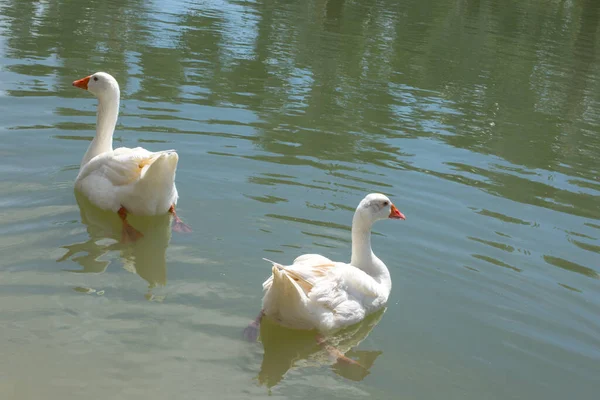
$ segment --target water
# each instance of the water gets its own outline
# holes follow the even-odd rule
[[[600,388],[600,192],[600,62],[598,58],[600,6],[595,0],[498,2],[490,0],[427,1],[135,1],[3,0],[0,4],[0,366],[0,399],[76,398],[155,399],[283,397],[287,398],[466,399],[595,399]],[[240,332],[260,308],[261,284],[270,271],[262,256],[287,263],[301,253],[316,252],[341,261],[349,259],[351,213],[364,194],[376,191],[388,193],[408,220],[378,222],[373,240],[376,253],[390,268],[394,284],[388,309],[331,340],[369,368],[367,374],[332,366],[309,337],[265,324],[261,343],[243,343]],[[70,82],[99,70],[111,72],[122,86],[122,106],[114,145],[179,150],[179,215],[194,228],[193,234],[170,233],[167,218],[131,219],[147,237],[136,245],[120,245],[118,217],[96,210],[72,192],[77,169],[94,130],[96,100]]]

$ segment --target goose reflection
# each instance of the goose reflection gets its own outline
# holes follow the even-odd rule
[[[370,373],[370,369],[382,351],[371,351],[355,349],[369,334],[382,318],[385,308],[365,318],[358,324],[353,325],[324,338],[320,337],[315,331],[307,331],[295,330],[283,327],[266,318],[263,319],[260,328],[260,338],[264,348],[263,360],[258,378],[259,383],[270,388],[279,383],[290,369],[295,368],[314,367],[329,365],[335,373],[347,379],[358,381],[362,380]]]
[[[111,261],[101,259],[108,253],[114,251],[119,252],[125,269],[138,275],[149,283],[149,290],[146,296],[147,300],[161,300],[152,294],[152,289],[158,286],[164,286],[167,280],[166,271],[166,252],[171,236],[171,215],[165,215],[149,217],[139,217],[131,216],[131,220],[140,231],[144,232],[144,236],[136,242],[130,243],[121,243],[122,226],[119,217],[114,213],[97,208],[84,196],[75,191],[75,196],[80,210],[81,220],[86,227],[89,239],[85,241],[63,246],[68,252],[56,261],[60,262],[70,259],[78,263],[83,268],[78,270],[68,269],[66,270],[77,273],[101,273],[106,270]]]

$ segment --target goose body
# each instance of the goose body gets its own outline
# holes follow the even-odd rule
[[[76,189],[88,197],[93,204],[102,209],[118,212],[121,206],[134,215],[147,216],[166,214],[172,205],[177,204],[178,194],[174,181],[178,158],[177,152],[171,150],[152,152],[140,147],[134,148],[126,148],[122,147],[99,154],[82,166],[75,182]]]
[[[113,136],[119,111],[120,91],[117,81],[109,74],[102,72],[97,73],[73,82],[74,86],[90,91],[98,98],[98,104],[96,134],[82,160],[79,173],[75,182],[75,188],[89,199],[91,203],[100,208],[118,213],[123,221],[123,240],[135,240],[143,235],[128,224],[126,218],[128,213],[143,216],[151,216],[172,213],[175,219],[174,230],[189,232],[189,227],[178,218],[174,210],[179,196],[175,184],[175,177],[178,160],[178,154],[173,150],[151,152],[141,147],[112,149]]]
[[[272,261],[272,274],[263,284],[264,293],[262,314],[266,315],[281,325],[298,329],[316,329],[322,332],[332,331],[360,322],[368,315],[382,308],[386,305],[392,286],[390,274],[386,266],[372,251],[370,241],[372,224],[379,219],[406,219],[388,198],[381,194],[370,194],[361,201],[355,212],[352,227],[352,256],[351,263],[335,262],[319,254],[308,254],[297,257],[291,265],[285,266]]]

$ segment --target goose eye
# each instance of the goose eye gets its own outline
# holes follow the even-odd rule
[[[98,77],[94,76],[93,79],[94,81],[98,81]]]
[[[389,202],[388,201],[384,201],[383,204],[384,206],[388,206],[389,204]]]

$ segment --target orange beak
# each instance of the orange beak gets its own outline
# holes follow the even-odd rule
[[[88,83],[90,79],[91,76],[87,76],[87,77],[77,80],[72,83],[74,87],[75,86],[86,90],[88,89]]]
[[[392,219],[400,219],[404,220],[406,219],[404,215],[392,204],[391,207],[391,211],[389,215],[389,218]]]

